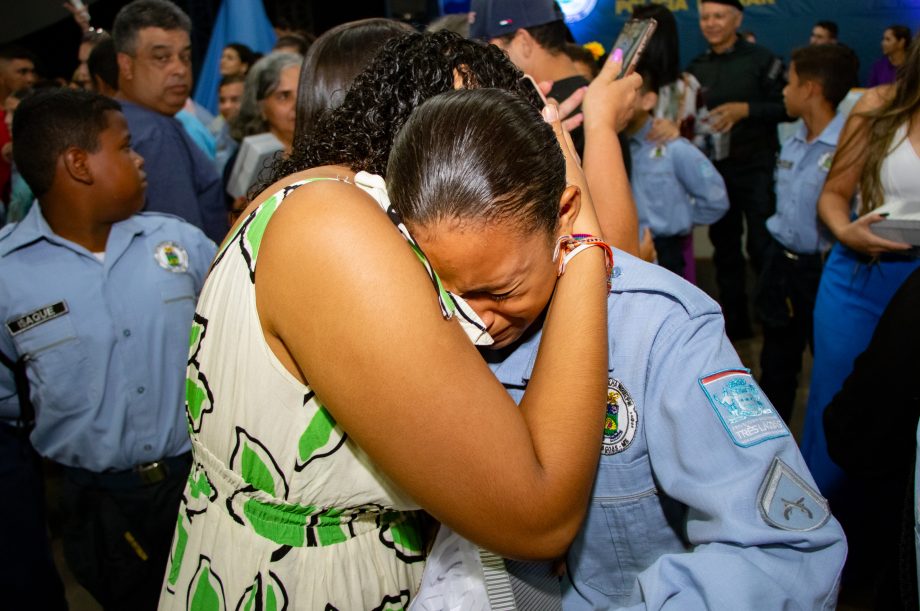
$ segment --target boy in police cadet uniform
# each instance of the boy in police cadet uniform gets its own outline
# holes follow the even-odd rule
[[[23,407],[16,396],[26,382],[36,417],[31,442],[41,455],[62,465],[62,535],[66,560],[77,579],[106,609],[153,609],[156,605],[178,507],[190,464],[189,442],[183,407],[184,373],[195,300],[217,247],[198,229],[174,216],[141,212],[146,185],[142,158],[132,151],[127,123],[116,101],[89,92],[57,90],[37,93],[20,104],[12,127],[16,137],[14,160],[39,202],[20,223],[0,229],[0,352],[25,367],[25,383],[0,366],[0,415],[13,419]],[[7,503],[15,503],[18,492],[8,489]]]
[[[819,493],[790,432],[741,362],[727,338],[719,306],[698,289],[668,271],[616,250],[608,302],[609,346],[609,391],[601,457],[586,520],[565,558],[566,571],[561,583],[562,606],[566,611],[616,608],[700,610],[797,609],[833,609],[847,549],[843,531]],[[536,321],[515,345],[483,353],[498,378],[518,402],[522,398],[537,356],[542,324]],[[508,571],[522,581],[533,583],[528,576],[541,573],[539,568],[509,561]],[[493,307],[496,318],[505,306],[500,300],[490,305],[480,300],[477,313]],[[520,286],[540,285],[533,278],[521,280]],[[426,252],[433,257],[433,246],[425,244]]]
[[[812,343],[812,317],[825,254],[831,244],[830,237],[818,220],[817,205],[845,119],[836,109],[851,87],[857,84],[858,60],[850,49],[842,45],[817,45],[796,50],[792,55],[788,84],[783,91],[786,110],[791,117],[801,117],[802,121],[794,135],[783,145],[776,168],[776,213],[767,220],[767,228],[771,235],[755,301],[763,326],[764,341],[761,356],[761,386],[781,416],[789,423],[792,412],[804,348]]]
[[[632,161],[630,180],[639,218],[640,228],[649,227],[652,233],[659,265],[679,275],[683,275],[685,263],[683,250],[686,238],[695,224],[707,225],[718,221],[728,209],[729,204],[724,181],[709,159],[688,140],[681,138],[662,143],[650,141],[647,137],[652,127],[652,113],[658,102],[659,77],[652,70],[640,63],[637,71],[643,78],[642,89],[636,100],[633,116],[625,130],[628,135]]]

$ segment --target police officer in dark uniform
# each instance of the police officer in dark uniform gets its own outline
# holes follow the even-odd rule
[[[787,119],[783,103],[782,91],[784,84],[782,62],[767,49],[740,38],[737,33],[742,21],[743,7],[739,0],[703,0],[700,5],[700,28],[709,45],[709,50],[694,59],[686,69],[701,82],[705,104],[709,110],[709,117],[700,117],[698,129],[712,132],[708,153],[725,180],[731,207],[722,219],[710,227],[720,299],[726,321],[726,330],[731,339],[743,339],[751,336],[746,289],[746,270],[741,248],[744,219],[747,225],[747,254],[755,270],[759,272],[770,237],[765,223],[775,210],[773,173],[778,145],[776,124]]]

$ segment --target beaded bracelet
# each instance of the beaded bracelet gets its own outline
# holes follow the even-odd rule
[[[552,260],[558,263],[557,276],[562,276],[569,261],[579,253],[591,247],[599,247],[604,250],[605,256],[606,274],[608,291],[611,287],[611,274],[613,266],[613,252],[610,244],[598,237],[588,234],[562,235],[556,242]]]

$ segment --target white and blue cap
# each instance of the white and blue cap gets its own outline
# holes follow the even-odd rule
[[[487,40],[511,34],[521,28],[533,27],[564,20],[564,14],[555,0],[472,0],[471,7],[470,38]]]

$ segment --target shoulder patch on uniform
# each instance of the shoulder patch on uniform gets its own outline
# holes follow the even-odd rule
[[[638,426],[638,413],[634,401],[625,386],[618,380],[611,377],[608,381],[608,387],[602,451],[602,455],[611,455],[619,453],[627,449],[634,439]]]
[[[832,165],[834,156],[833,152],[827,152],[820,156],[818,161],[818,165],[819,169],[825,173],[829,172]]]
[[[790,434],[784,423],[747,370],[723,370],[699,378],[700,385],[733,442],[740,447],[749,447],[771,439],[788,436]]]
[[[778,457],[774,457],[758,494],[758,508],[764,520],[773,527],[791,531],[810,531],[825,525],[831,514],[827,501],[790,467]]]

